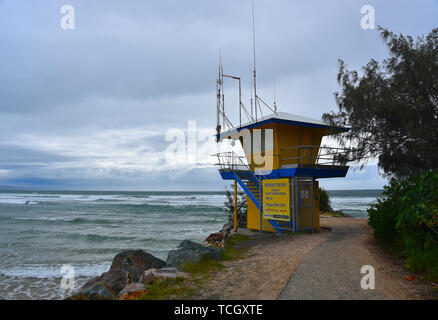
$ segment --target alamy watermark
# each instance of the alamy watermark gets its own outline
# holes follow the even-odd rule
[[[75,28],[75,8],[71,5],[65,5],[61,7],[60,12],[63,16],[62,16],[60,21],[60,25],[63,30],[74,30]]]
[[[373,266],[369,265],[363,265],[360,271],[361,274],[365,274],[362,278],[360,284],[362,289],[367,290],[371,289],[372,290],[376,289],[375,288],[375,271]]]
[[[371,5],[365,5],[361,7],[361,11],[360,11],[363,16],[360,23],[363,30],[370,30],[368,29],[374,30],[376,26],[375,25],[375,8]]]
[[[63,275],[61,279],[60,286],[62,290],[67,291],[71,293],[75,288],[75,269],[73,266],[69,265],[63,265],[61,268],[60,273]]]
[[[216,138],[214,130],[204,129],[198,129],[196,121],[188,121],[187,131],[175,128],[169,129],[165,134],[165,141],[170,143],[165,150],[164,155],[165,161],[170,165],[182,165],[211,164],[218,161],[215,155],[222,154],[235,151],[236,156],[243,147],[246,159],[242,159],[245,163],[253,165],[259,170],[264,171],[264,173],[272,171],[274,166],[274,137],[272,129],[261,129],[243,130],[231,133],[229,137],[225,137],[221,143],[216,143]],[[226,161],[230,160],[237,165],[240,160],[235,158],[227,158]]]

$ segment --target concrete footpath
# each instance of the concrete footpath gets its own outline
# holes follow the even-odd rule
[[[365,219],[348,219],[324,218],[321,222],[332,229],[328,239],[311,250],[302,260],[291,276],[279,297],[282,300],[318,299],[329,300],[336,300],[409,299],[422,299],[423,284],[409,282],[404,278],[410,275],[400,266],[395,264],[376,247],[369,228]],[[375,289],[364,290],[361,286],[361,278],[366,275],[360,273],[363,265],[370,265],[374,267],[375,273]]]

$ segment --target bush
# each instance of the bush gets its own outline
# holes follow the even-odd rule
[[[331,205],[331,201],[327,191],[325,189],[321,188],[319,188],[319,210],[322,212],[333,212],[333,209]]]
[[[407,184],[408,187],[400,202],[401,209],[397,222],[397,228],[405,242],[405,247],[408,264],[415,270],[425,273],[428,278],[433,277],[438,280],[438,171],[434,173],[428,172],[419,177],[412,178]]]
[[[408,179],[391,180],[390,185],[386,187],[382,198],[368,210],[369,218],[369,224],[373,227],[375,236],[378,241],[393,253],[405,257],[408,264],[412,270],[423,272],[428,279],[438,280],[438,171],[425,173],[421,176]]]
[[[402,253],[403,248],[402,239],[396,227],[398,219],[398,216],[401,210],[400,201],[401,198],[406,189],[404,181],[400,181],[392,179],[389,186],[385,186],[381,197],[377,199],[377,203],[373,205],[368,209],[369,221],[370,226],[372,226],[374,230],[374,235],[378,242],[386,249],[398,255]]]

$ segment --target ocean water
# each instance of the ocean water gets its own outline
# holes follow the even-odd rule
[[[128,249],[143,249],[164,260],[169,252],[177,246],[181,240],[186,239],[201,242],[212,232],[217,232],[227,220],[223,204],[226,199],[224,192],[71,192],[35,191],[0,191],[0,299],[61,299],[70,293],[60,288],[61,269],[64,264],[75,268],[75,286],[78,287],[90,278],[108,270],[113,258],[118,252]],[[375,201],[380,191],[330,191],[334,209],[343,211],[356,217],[366,217],[366,208]]]
[[[376,203],[377,197],[381,196],[383,190],[341,190],[339,191],[328,191],[332,204],[333,209],[336,211],[341,211],[353,217],[358,218],[364,218],[368,217],[366,210],[371,206],[369,205]]]

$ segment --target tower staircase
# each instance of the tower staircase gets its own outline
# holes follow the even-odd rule
[[[263,175],[256,175],[245,162],[242,157],[239,156],[233,152],[218,153],[217,156],[219,161],[220,171],[223,178],[229,180],[234,179],[239,185],[245,193],[259,209],[261,216],[263,213],[263,186],[262,182],[264,179]],[[282,233],[282,227],[274,220],[268,220],[277,233]]]

